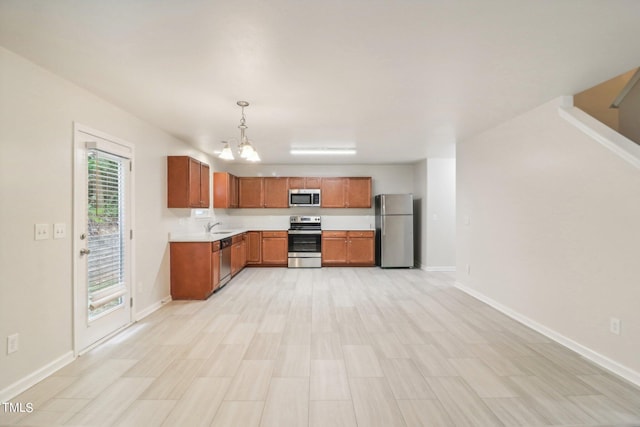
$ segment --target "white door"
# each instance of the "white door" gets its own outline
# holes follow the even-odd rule
[[[80,353],[88,347],[131,323],[132,244],[131,197],[132,181],[131,164],[133,153],[133,146],[76,124],[74,133],[75,155],[74,194],[74,334],[76,353]]]

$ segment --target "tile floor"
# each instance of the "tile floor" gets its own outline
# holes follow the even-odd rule
[[[573,353],[452,287],[453,275],[412,270],[383,270],[375,268],[287,269],[250,268],[241,272],[228,286],[205,302],[175,301],[91,351],[13,400],[34,405],[32,414],[0,414],[0,425],[45,426],[237,426],[318,427],[341,426],[640,426],[640,390],[620,380]]]

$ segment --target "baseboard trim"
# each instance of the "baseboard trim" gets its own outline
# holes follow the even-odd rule
[[[57,371],[75,360],[74,351],[69,351],[61,356],[23,378],[19,380],[0,391],[0,402],[7,402]]]
[[[421,269],[425,270],[423,271],[432,272],[456,272],[456,266],[427,266]]]
[[[172,297],[170,295],[136,313],[135,318],[136,322],[141,320],[148,316],[159,309],[164,305],[172,301]]]
[[[633,370],[557,332],[513,310],[490,298],[456,281],[454,286],[458,289],[496,309],[506,315],[519,322],[544,335],[554,341],[572,350],[608,371],[639,387],[640,387],[640,373]]]

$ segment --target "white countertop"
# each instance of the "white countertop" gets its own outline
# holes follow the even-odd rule
[[[211,233],[204,232],[196,233],[170,233],[169,238],[169,242],[214,242],[239,234],[243,233],[250,230],[244,229],[225,229],[223,230],[216,230]]]

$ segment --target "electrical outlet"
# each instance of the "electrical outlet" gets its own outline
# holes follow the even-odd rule
[[[620,335],[621,331],[621,323],[620,319],[611,317],[613,318],[610,318],[610,332],[617,335]]]
[[[49,224],[35,224],[34,235],[34,239],[37,240],[45,240],[50,238],[50,228]]]
[[[15,333],[17,334],[9,335],[7,338],[7,354],[10,354],[15,352],[18,351],[19,345],[19,334]]]
[[[64,223],[55,223],[53,229],[53,238],[56,239],[62,239],[66,237],[66,224]]]

